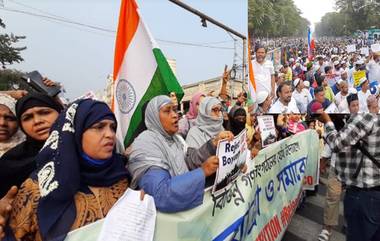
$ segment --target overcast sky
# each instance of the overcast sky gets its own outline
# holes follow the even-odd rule
[[[302,12],[302,16],[309,20],[313,27],[318,21],[319,23],[321,19],[326,13],[335,11],[335,0],[294,0],[294,1],[296,5]]]
[[[28,37],[20,43],[27,46],[27,50],[23,51],[22,55],[25,61],[8,67],[27,71],[38,70],[44,75],[54,80],[62,82],[66,88],[68,97],[72,98],[80,95],[90,90],[99,90],[104,88],[107,75],[113,72],[113,61],[115,33],[95,30],[90,28],[59,22],[41,17],[8,11],[0,8],[0,16],[7,26],[5,32]],[[234,41],[225,31],[218,28],[209,23],[207,28],[202,27],[199,18],[172,3],[167,0],[137,0],[144,20],[166,56],[177,61],[177,76],[181,84],[190,83],[215,77],[221,75],[225,64],[232,65],[234,58]],[[100,27],[111,31],[116,30],[119,11],[120,1],[98,0],[3,0],[5,8],[14,10],[60,18]],[[218,20],[242,34],[247,35],[247,0],[184,0],[184,2]],[[205,45],[213,47],[196,47],[166,42],[169,41]],[[242,51],[240,40],[237,46],[239,64]]]

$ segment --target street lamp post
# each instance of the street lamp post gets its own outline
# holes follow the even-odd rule
[[[234,35],[242,39],[243,43],[243,70],[242,68],[243,74],[243,81],[245,86],[246,84],[246,79],[247,57],[246,52],[247,42],[246,44],[247,37],[231,28],[216,20],[203,13],[192,7],[179,0],[168,0],[171,2],[198,16],[201,18],[201,22],[203,27],[207,27],[207,21],[217,26]]]

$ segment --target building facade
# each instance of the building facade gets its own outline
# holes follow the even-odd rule
[[[191,99],[194,94],[201,92],[207,95],[211,95],[217,97],[221,91],[222,83],[222,77],[220,76],[210,79],[190,84],[184,85],[182,87],[184,92],[184,96],[181,102],[180,109],[184,114],[188,111]],[[230,80],[227,86],[227,93],[232,99],[236,99],[238,94],[244,90],[245,86],[243,80]]]

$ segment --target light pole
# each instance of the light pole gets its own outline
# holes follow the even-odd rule
[[[246,87],[246,79],[247,57],[246,52],[247,44],[246,46],[247,37],[231,28],[216,20],[203,13],[179,0],[168,0],[171,2],[198,16],[201,18],[201,22],[203,27],[207,27],[207,21],[217,26],[234,35],[242,39],[243,43],[243,67],[242,69],[243,73],[243,77],[244,87]]]

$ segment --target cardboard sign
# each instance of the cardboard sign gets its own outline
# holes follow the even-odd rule
[[[354,71],[353,74],[354,83],[354,87],[358,87],[359,86],[359,82],[361,78],[366,77],[366,71],[364,70],[360,70],[362,71]]]
[[[274,119],[272,115],[268,115],[266,116],[257,116],[258,123],[261,134],[262,144],[263,147],[265,147],[275,142],[277,138],[276,130],[274,122]]]

